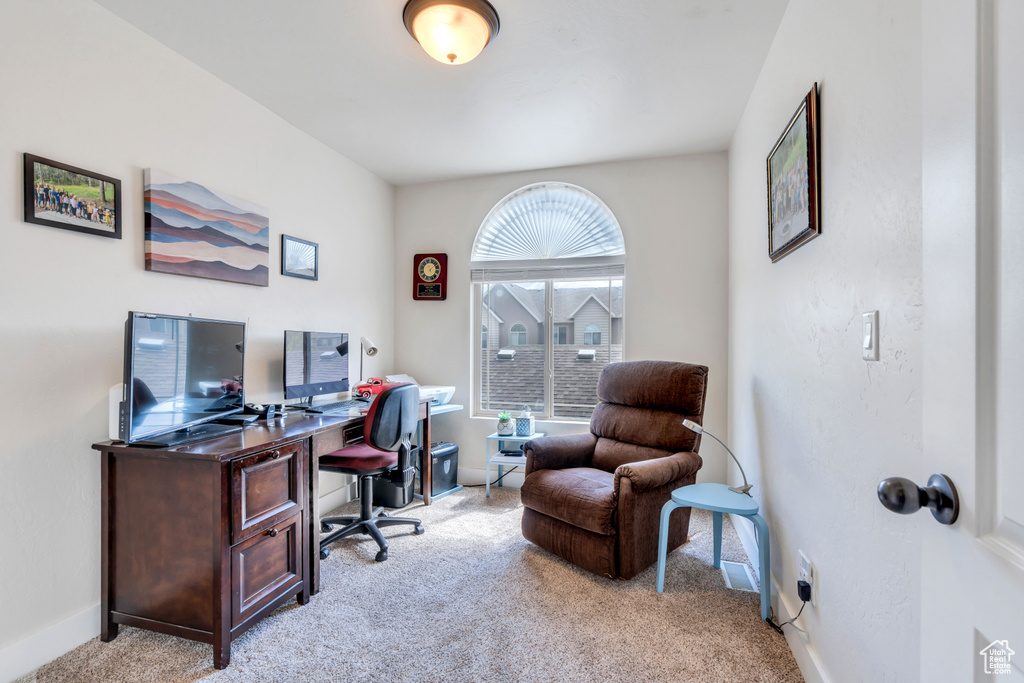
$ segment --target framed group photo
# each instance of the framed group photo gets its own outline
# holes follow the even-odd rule
[[[819,201],[820,183],[819,155],[818,96],[816,83],[803,99],[767,158],[768,198],[768,233],[769,255],[772,262],[777,261],[820,234],[821,230]]]
[[[24,157],[24,218],[26,222],[112,238],[121,239],[122,222],[121,209],[121,184],[118,179],[26,153]]]

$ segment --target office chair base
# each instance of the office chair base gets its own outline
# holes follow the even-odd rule
[[[333,524],[345,524],[343,528],[339,529],[320,541],[320,559],[325,560],[329,555],[329,545],[343,538],[356,534],[365,534],[371,536],[377,543],[380,549],[375,558],[379,563],[387,560],[388,543],[381,533],[378,527],[393,526],[407,524],[414,525],[414,535],[422,535],[425,531],[420,519],[410,518],[399,518],[379,515],[366,519],[346,517],[326,518],[321,521],[321,529],[333,529]]]
[[[372,503],[373,487],[373,479],[380,471],[369,474],[359,474],[360,498],[360,516],[330,517],[321,519],[321,532],[329,534],[320,540],[320,559],[325,560],[329,555],[328,546],[338,540],[358,533],[370,535],[376,542],[380,549],[375,558],[379,562],[386,561],[388,556],[388,544],[378,527],[408,524],[414,526],[414,534],[419,535],[425,532],[420,519],[397,517],[390,517],[381,507],[373,508]],[[341,529],[334,530],[334,524],[343,525]]]
[[[321,533],[330,533],[334,528],[334,523],[346,526],[361,519],[360,517],[341,517],[339,518],[325,518],[321,520],[320,529]],[[381,507],[373,510],[372,517],[389,517],[387,512]]]

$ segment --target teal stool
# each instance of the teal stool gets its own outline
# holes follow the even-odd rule
[[[751,519],[758,532],[761,614],[762,619],[766,621],[770,619],[769,555],[770,551],[769,530],[763,518],[758,514],[759,506],[751,497],[732,491],[725,484],[711,483],[701,483],[680,488],[671,493],[671,499],[662,507],[659,537],[657,592],[663,593],[667,548],[669,518],[672,511],[681,507],[691,507],[713,511],[714,551],[714,566],[720,569],[721,555],[722,513],[737,514]]]

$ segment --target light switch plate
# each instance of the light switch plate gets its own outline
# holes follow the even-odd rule
[[[879,315],[877,310],[863,313],[862,347],[862,356],[865,361],[879,361],[879,355],[878,343],[879,337]]]

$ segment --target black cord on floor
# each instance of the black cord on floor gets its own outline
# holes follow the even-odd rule
[[[518,469],[519,465],[515,465],[509,470],[505,472],[489,485],[494,486],[499,482],[506,476],[511,473]],[[482,487],[487,484],[463,484],[463,488],[474,487]]]
[[[796,616],[789,620],[780,624],[775,622],[774,614],[774,610],[772,610],[772,614],[768,622],[772,628],[782,635],[783,633],[782,626],[793,624],[794,621],[799,618],[807,603],[806,601],[802,603],[801,607]]]

